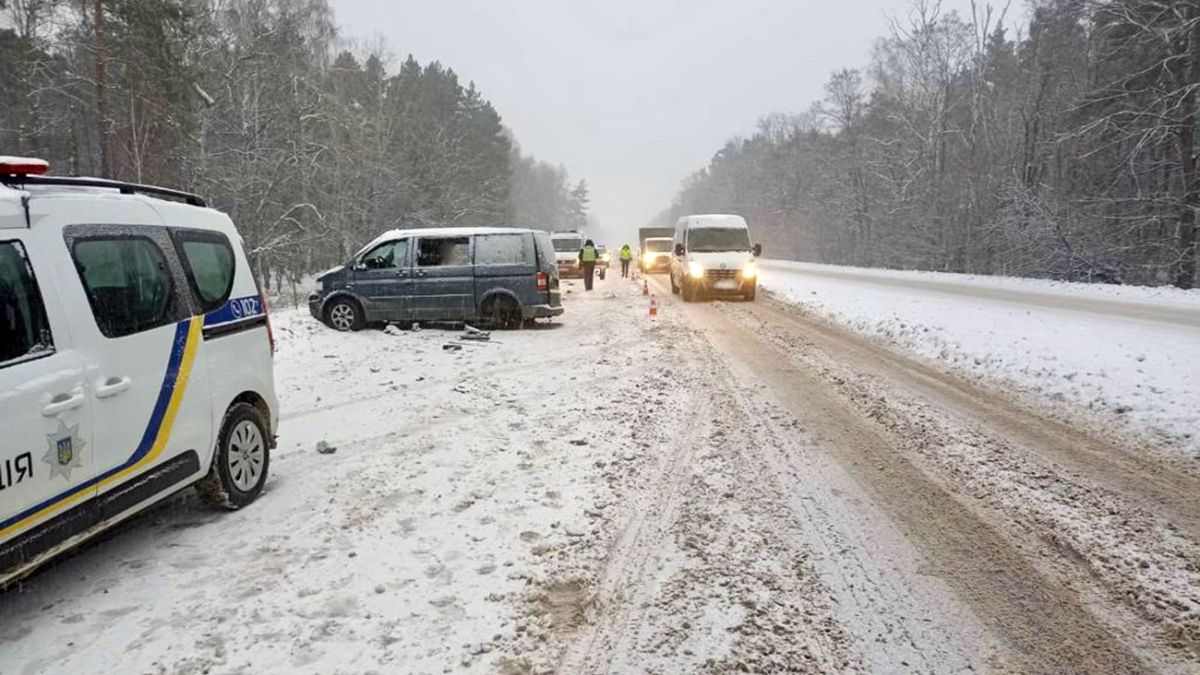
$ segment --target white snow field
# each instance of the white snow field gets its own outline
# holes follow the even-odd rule
[[[776,295],[753,302],[682,302],[661,274],[647,281],[660,309],[651,321],[641,284],[611,276],[586,295],[579,281],[564,282],[566,315],[535,330],[494,332],[492,342],[443,350],[461,331],[397,328],[337,334],[295,308],[274,311],[282,421],[266,490],[257,502],[238,512],[215,512],[186,492],[0,593],[0,675],[147,673],[501,673],[946,673],[985,672],[1192,673],[1200,648],[1200,468],[1191,452],[1197,345],[1193,294],[840,269],[764,262],[761,282]],[[1113,421],[1158,443],[1125,443]]]
[[[776,295],[828,319],[946,365],[968,377],[997,381],[1044,404],[1069,404],[1068,409],[1086,409],[1102,422],[1158,441],[1162,446],[1200,456],[1200,292],[1166,288],[1136,287],[938,273],[877,270],[764,259],[760,265],[760,284]]]
[[[516,636],[520,596],[529,582],[532,561],[561,547],[578,546],[593,521],[583,512],[604,501],[605,479],[594,465],[618,452],[612,431],[634,403],[619,393],[653,371],[657,349],[635,350],[639,327],[648,322],[641,296],[626,282],[629,301],[615,300],[612,277],[585,301],[574,281],[566,318],[540,329],[494,333],[492,342],[442,351],[461,331],[368,330],[342,335],[318,323],[302,309],[272,313],[277,342],[276,375],[282,410],[279,441],[264,494],[253,506],[232,514],[207,510],[189,492],[0,595],[0,674],[43,673],[440,672],[449,667],[488,672],[495,641]],[[607,321],[635,322],[620,332],[605,330]],[[337,449],[332,455],[315,451],[321,440]],[[606,312],[589,310],[606,299]]]

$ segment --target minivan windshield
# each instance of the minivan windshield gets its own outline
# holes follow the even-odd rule
[[[750,251],[751,247],[748,230],[740,228],[699,228],[688,231],[688,251],[695,252]]]
[[[645,242],[646,251],[651,252],[669,252],[672,247],[672,239],[647,239]]]
[[[582,248],[583,242],[582,238],[553,238],[553,243],[555,251],[560,252],[577,252]]]

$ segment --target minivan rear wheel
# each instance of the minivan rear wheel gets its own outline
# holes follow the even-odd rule
[[[213,507],[235,510],[243,507],[254,501],[260,494],[265,483],[269,466],[269,445],[266,424],[259,410],[248,403],[237,403],[228,410],[223,420],[209,472],[197,485],[197,491],[203,501]]]
[[[488,299],[483,306],[481,316],[492,329],[513,329],[522,327],[522,316],[519,304],[510,297],[500,295]]]
[[[339,298],[332,301],[326,310],[326,324],[338,331],[358,331],[364,326],[363,312],[357,302],[348,298]]]

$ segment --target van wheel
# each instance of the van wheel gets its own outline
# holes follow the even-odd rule
[[[744,301],[754,301],[756,297],[756,287],[757,289],[756,283],[751,286],[749,292],[744,295]]]
[[[686,277],[682,280],[681,291],[682,299],[686,302],[695,302],[697,299],[697,288],[695,283],[690,283]]]
[[[670,285],[671,290],[672,294],[676,294],[676,295],[680,294],[680,288],[675,282],[674,275],[669,273]]]
[[[503,295],[491,297],[486,301],[481,312],[481,316],[491,329],[511,329],[520,328],[523,322],[520,308],[517,302],[511,298]]]
[[[364,323],[363,313],[358,303],[352,299],[340,298],[332,302],[326,310],[326,324],[338,331],[358,331],[363,327]]]
[[[223,420],[209,473],[197,485],[198,494],[202,500],[213,507],[234,510],[242,508],[255,500],[261,492],[267,476],[269,464],[268,436],[265,423],[258,409],[247,403],[238,403],[230,407]]]

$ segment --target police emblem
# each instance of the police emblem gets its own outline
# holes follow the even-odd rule
[[[82,461],[80,454],[86,443],[78,438],[78,425],[73,425],[69,427],[60,419],[58,429],[53,433],[46,435],[49,446],[48,452],[43,456],[42,461],[48,464],[51,476],[60,475],[70,481],[72,469],[82,467]]]

